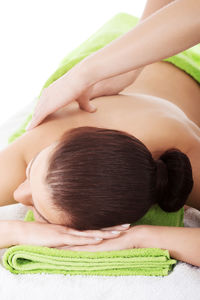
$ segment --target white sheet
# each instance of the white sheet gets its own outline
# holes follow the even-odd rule
[[[62,300],[66,299],[71,300],[126,300],[130,300],[134,299],[139,300],[174,300],[172,299],[196,300],[200,300],[200,268],[179,261],[172,272],[167,276],[120,276],[116,277],[98,276],[84,276],[78,275],[74,276],[68,275],[42,274],[38,274],[14,275],[4,268],[1,260],[0,267],[0,300],[30,300],[35,299]],[[23,109],[6,122],[0,128],[0,149],[6,147],[7,143],[7,139],[14,130],[26,119],[27,113],[31,111],[34,104],[34,100]],[[21,204],[16,204],[0,207],[0,220],[17,219],[23,220],[26,212],[27,208]],[[184,223],[186,227],[200,227],[200,211],[190,208],[185,212]],[[0,258],[6,250],[6,249],[0,249]]]

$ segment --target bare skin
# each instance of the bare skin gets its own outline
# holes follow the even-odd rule
[[[166,62],[157,62],[145,67],[142,72],[133,84],[121,91],[119,95],[95,98],[93,101],[99,109],[93,114],[88,113],[79,109],[77,103],[73,102],[69,105],[46,118],[40,125],[22,136],[0,153],[1,177],[0,205],[4,205],[19,202],[32,206],[36,219],[45,222],[46,219],[52,223],[61,224],[62,215],[55,214],[55,208],[49,207],[50,199],[49,192],[42,182],[42,178],[45,173],[48,162],[48,154],[52,150],[56,140],[67,130],[74,127],[89,125],[123,130],[132,134],[139,138],[151,151],[154,158],[158,158],[162,152],[171,147],[176,147],[188,154],[192,164],[194,174],[196,179],[194,188],[187,202],[191,206],[200,209],[199,199],[198,194],[200,190],[199,181],[199,176],[197,164],[198,159],[199,135],[199,99],[200,93],[199,84],[188,75],[171,64]],[[167,0],[161,2],[148,0],[143,13],[140,22],[163,6],[168,4],[173,1]],[[39,155],[36,158],[31,168],[31,176],[27,177],[25,173],[27,166],[39,151]],[[35,211],[36,208],[45,219],[41,219]],[[180,111],[176,106],[170,105],[169,101],[177,105],[183,111]],[[123,75],[120,86],[126,81]],[[152,51],[156,56],[158,52]],[[134,78],[134,74],[129,77]],[[181,138],[182,131],[184,137]],[[188,42],[191,37],[191,33],[188,40]]]
[[[1,239],[0,248],[16,244],[32,244],[65,248],[66,244],[69,250],[88,251],[102,251],[135,248],[154,247],[169,249],[171,257],[200,266],[199,253],[200,242],[198,228],[189,228],[143,225],[134,226],[128,230],[119,225],[99,230],[78,231],[62,225],[62,217],[52,205],[48,190],[43,181],[48,163],[48,157],[62,133],[71,128],[88,125],[123,130],[136,136],[149,148],[154,158],[158,158],[164,151],[172,147],[177,147],[188,155],[192,166],[194,182],[194,187],[186,203],[195,208],[200,209],[199,198],[200,187],[199,156],[200,150],[199,127],[199,103],[200,95],[199,84],[188,75],[171,64],[166,62],[158,62],[144,68],[141,74],[137,79],[138,69],[118,76],[101,81],[92,97],[117,93],[137,78],[135,82],[116,96],[95,98],[93,101],[98,109],[94,115],[79,110],[77,103],[72,103],[65,108],[46,118],[40,126],[22,136],[0,153],[0,181],[1,185],[0,196],[0,206],[13,203],[19,202],[32,207],[37,222],[5,221],[0,222]],[[173,12],[176,16],[175,20],[179,25],[178,16],[183,20],[183,12],[186,19],[185,26],[187,33],[181,43],[174,34],[176,26],[169,23],[173,32],[166,30],[167,35],[156,37],[157,27],[168,22],[163,22],[162,12],[156,18],[153,27],[147,26],[153,35],[147,34],[146,44],[153,40],[151,51],[146,47],[141,47],[139,40],[141,34],[135,36],[139,51],[134,52],[137,62],[132,61],[132,54],[125,57],[125,64],[130,58],[129,69],[135,69],[141,55],[143,64],[145,58],[155,62],[161,57],[161,51],[168,51],[162,57],[170,56],[169,51],[182,50],[187,48],[187,43],[194,42],[193,38],[198,38],[198,30],[194,29],[193,24],[199,20],[197,9],[190,5],[187,10],[188,0],[175,3],[176,8]],[[168,0],[159,1],[149,0],[145,8],[142,19],[172,1]],[[101,76],[108,77],[107,71],[111,72],[112,66],[122,72],[121,65],[112,63],[113,56],[111,51],[111,61],[107,55],[111,67],[103,67]],[[164,37],[167,46],[157,47],[157,40]],[[122,235],[113,237],[111,230],[125,231]],[[94,80],[93,67],[89,68],[87,63],[87,71]],[[105,239],[100,243],[91,238],[96,236]],[[123,41],[124,51],[133,44],[125,46]],[[184,11],[179,8],[179,4],[183,5]],[[189,15],[194,16],[188,19],[188,9],[190,9]],[[147,48],[147,53],[140,51]],[[65,220],[71,217],[65,215]],[[167,12],[164,16],[172,15]],[[193,1],[193,5],[197,5],[196,1]],[[50,99],[54,95],[50,93]],[[160,17],[162,21],[157,22]],[[157,49],[152,48],[154,44]],[[37,215],[39,211],[42,216]],[[177,32],[181,37],[181,32]],[[169,47],[170,42],[173,47]],[[184,243],[187,238],[188,243]],[[105,65],[100,63],[101,67]]]
[[[118,95],[97,98],[93,100],[99,109],[94,113],[89,113],[79,109],[77,103],[72,103],[65,108],[46,118],[41,125],[26,133],[0,152],[0,206],[20,202],[32,208],[37,222],[33,222],[13,221],[1,221],[2,238],[1,247],[19,244],[33,244],[77,251],[104,251],[134,248],[155,247],[169,250],[171,257],[200,267],[199,254],[199,228],[188,228],[142,225],[134,226],[127,230],[119,226],[115,226],[94,231],[79,232],[68,227],[62,226],[62,216],[51,205],[51,201],[46,187],[42,182],[48,163],[48,157],[62,133],[71,128],[81,126],[98,126],[123,130],[136,136],[148,147],[155,159],[164,151],[171,147],[177,147],[188,155],[192,164],[193,174],[195,184],[186,204],[200,210],[199,195],[200,188],[199,183],[200,174],[199,169],[200,154],[199,129],[199,109],[200,89],[198,83],[184,72],[167,62],[159,62],[146,67],[135,82]],[[110,230],[127,231],[121,234],[113,235]],[[94,236],[103,238],[103,241],[94,241]],[[39,153],[33,162],[30,169],[31,160]],[[37,215],[36,208],[42,216]],[[187,238],[188,246],[184,243]]]
[[[1,182],[3,187],[0,191],[0,205],[5,205],[20,202],[26,205],[35,206],[42,216],[51,223],[62,224],[62,215],[57,213],[53,207],[50,207],[50,198],[48,190],[42,181],[44,175],[48,164],[48,156],[56,143],[65,131],[75,127],[84,126],[94,126],[122,130],[127,132],[139,138],[148,148],[151,152],[154,158],[158,158],[164,151],[172,147],[177,147],[189,156],[193,169],[195,169],[195,178],[199,179],[200,175],[197,169],[199,158],[191,154],[191,146],[198,148],[200,132],[199,128],[200,124],[200,105],[198,102],[200,98],[200,88],[197,82],[191,78],[188,74],[167,62],[158,62],[145,67],[143,71],[134,83],[122,91],[119,95],[100,97],[93,99],[98,109],[95,113],[90,113],[80,110],[76,102],[73,102],[49,116],[37,127],[32,130],[27,132],[6,148],[0,152],[1,174]],[[199,190],[200,192],[199,180],[195,180],[195,185],[192,192],[188,198],[186,204],[200,210]],[[38,152],[40,152],[38,156],[35,160],[31,168],[31,177],[27,179],[26,169],[28,165]],[[181,124],[181,133],[187,132],[187,136],[183,138],[180,135],[180,129],[176,130],[176,123]],[[45,221],[34,211],[36,219]]]

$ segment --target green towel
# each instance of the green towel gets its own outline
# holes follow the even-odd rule
[[[110,42],[126,32],[135,26],[140,18],[124,13],[119,13],[112,18],[107,22],[95,33],[91,37],[70,53],[60,62],[59,66],[55,72],[51,75],[44,85],[40,93],[41,94],[42,90],[63,75],[69,70],[77,63],[87,56],[101,48]],[[148,212],[144,217],[134,224],[141,224],[173,226],[179,226],[184,227],[183,221],[184,209],[180,209],[178,212],[172,213],[167,213],[160,209],[159,205],[154,205]],[[15,132],[11,135],[9,139],[9,143],[15,140],[25,132],[25,128],[28,123],[32,118],[32,114],[29,114],[24,124]]]
[[[177,261],[174,259],[170,259],[169,251],[167,250],[156,248],[138,248],[115,251],[93,252],[64,250],[39,246],[23,245],[11,246],[4,254],[3,259],[3,266],[11,272],[15,274],[40,273],[45,273],[79,275],[92,275],[115,276],[133,275],[154,276],[166,276],[174,267]],[[29,210],[26,215],[25,221],[34,221],[33,211]]]
[[[3,260],[5,267],[13,273],[34,273],[41,272],[71,274],[112,275],[167,275],[172,268],[172,266],[177,260],[169,259],[169,251],[156,248],[133,249],[117,251],[99,252],[78,252],[62,250],[45,247],[41,247],[25,245],[20,245],[11,247],[5,252]],[[87,40],[65,57],[61,62],[58,68],[45,83],[40,93],[41,95],[42,90],[60,77],[73,67],[77,63],[87,56],[96,51],[126,32],[135,26],[139,19],[131,15],[124,13],[120,13],[115,16],[103,26]],[[170,213],[164,212],[157,204],[152,206],[150,210],[139,220],[131,225],[145,224],[163,226],[173,226],[184,227],[183,219],[184,213],[183,208],[176,212]],[[196,54],[196,61],[200,54],[200,44],[173,57],[166,59],[187,71],[195,79],[200,81],[200,63],[191,63]],[[10,137],[8,142],[10,143],[20,136],[25,132],[25,128],[32,117],[30,113],[23,125]],[[79,256],[77,263],[74,261],[69,269],[69,263],[64,270],[64,258],[72,260],[75,256]],[[95,259],[102,262],[98,269],[95,265]],[[33,220],[30,211],[26,218],[27,221]],[[116,256],[118,256],[118,262],[121,258],[121,263],[122,269],[118,263],[117,265]],[[87,268],[85,257],[89,257],[87,262],[91,267]],[[60,261],[61,266],[56,266],[55,261]],[[83,267],[75,271],[77,264]],[[140,264],[136,266],[136,256]],[[112,269],[112,262],[116,266]],[[107,257],[106,268],[104,263]],[[123,255],[128,258],[124,260]],[[57,254],[58,258],[54,259]],[[161,265],[160,261],[164,261]],[[150,266],[154,261],[154,265]]]
[[[48,79],[43,86],[38,97],[39,98],[41,94],[43,89],[47,87],[63,75],[68,71],[75,65],[83,59],[106,45],[117,38],[130,30],[138,24],[139,18],[135,16],[125,13],[119,13],[112,18],[107,22],[87,40],[75,49],[68,54],[60,63],[57,69]],[[199,44],[186,50],[173,56],[162,60],[170,62],[186,72],[190,75],[199,83],[200,81],[200,44]],[[32,117],[33,111],[27,117],[23,124],[8,138],[8,143],[10,143],[27,131],[25,129]],[[38,101],[37,99],[35,105]]]

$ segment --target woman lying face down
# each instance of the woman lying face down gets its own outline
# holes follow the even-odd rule
[[[143,143],[132,135],[122,131],[89,126],[83,126],[66,131],[59,140],[46,147],[31,160],[26,169],[26,180],[15,190],[13,195],[16,201],[32,207],[36,220],[68,226],[78,230],[97,229],[125,223],[133,223],[142,218],[153,204],[158,203],[162,209],[168,212],[178,211],[185,203],[187,198],[193,187],[192,168],[187,155],[177,149],[170,149],[164,152],[159,159],[154,159],[151,153]]]
[[[199,253],[199,229],[165,226],[153,226],[149,225],[133,226],[115,238],[103,229],[118,225],[137,222],[155,202],[164,210],[170,212],[179,210],[185,203],[200,210],[199,197],[200,186],[199,181],[200,126],[199,113],[199,85],[196,90],[193,80],[181,71],[165,62],[159,62],[158,65],[149,66],[133,87],[128,88],[128,95],[117,95],[93,99],[98,107],[97,113],[91,114],[80,110],[72,103],[29,133],[25,134],[7,148],[1,156],[2,171],[2,180],[1,199],[11,203],[14,194],[15,200],[36,208],[46,220],[42,222],[23,222],[15,221],[15,226],[7,220],[5,226],[8,233],[1,245],[30,244],[57,247],[67,246],[68,250],[89,251],[106,251],[148,247],[168,249],[172,257],[200,266]],[[7,242],[7,237],[17,225],[18,238]],[[91,245],[93,236],[103,238],[99,244]],[[34,208],[36,220],[42,220]],[[171,89],[171,79],[175,84],[175,89]],[[164,99],[172,99],[173,104]],[[29,180],[25,175],[26,167]]]

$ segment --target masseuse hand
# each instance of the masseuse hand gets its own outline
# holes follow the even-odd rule
[[[83,81],[85,77],[81,71],[81,66],[75,68],[77,69],[73,68],[67,73],[54,82],[49,86],[43,90],[36,106],[33,116],[32,120],[27,129],[28,130],[32,129],[38,125],[43,121],[45,117],[59,109],[75,100],[78,104],[80,109],[84,110],[88,112],[94,112],[98,109],[92,104],[91,104],[90,100],[97,97],[113,95],[117,94],[133,82],[139,75],[143,68],[140,68],[136,70],[100,81],[92,85]]]
[[[156,62],[174,55],[195,45],[200,42],[200,24],[199,20],[200,8],[199,1],[191,0],[172,1],[174,0],[158,1],[148,0],[141,18],[139,24],[104,47],[84,59],[59,79],[52,83],[48,88],[44,89],[38,102],[35,110],[31,124],[30,129],[40,124],[43,119],[51,113],[73,101],[76,100],[81,108],[89,112],[93,112],[97,109],[92,106],[88,99],[92,99],[95,87],[94,85],[101,81],[111,78],[120,74],[127,74],[143,66]],[[103,91],[100,95],[105,94]]]
[[[102,241],[94,238],[108,239],[112,239],[118,237],[121,233],[121,231],[126,231],[128,227],[117,226],[113,226],[108,228],[104,228],[100,230],[89,230],[79,231],[62,225],[50,224],[42,222],[28,222],[17,220],[14,227],[15,233],[15,239],[14,244],[25,244],[43,246],[50,247],[54,247],[73,246],[80,245],[97,244]],[[116,230],[120,232],[118,234],[114,234],[111,232]]]

